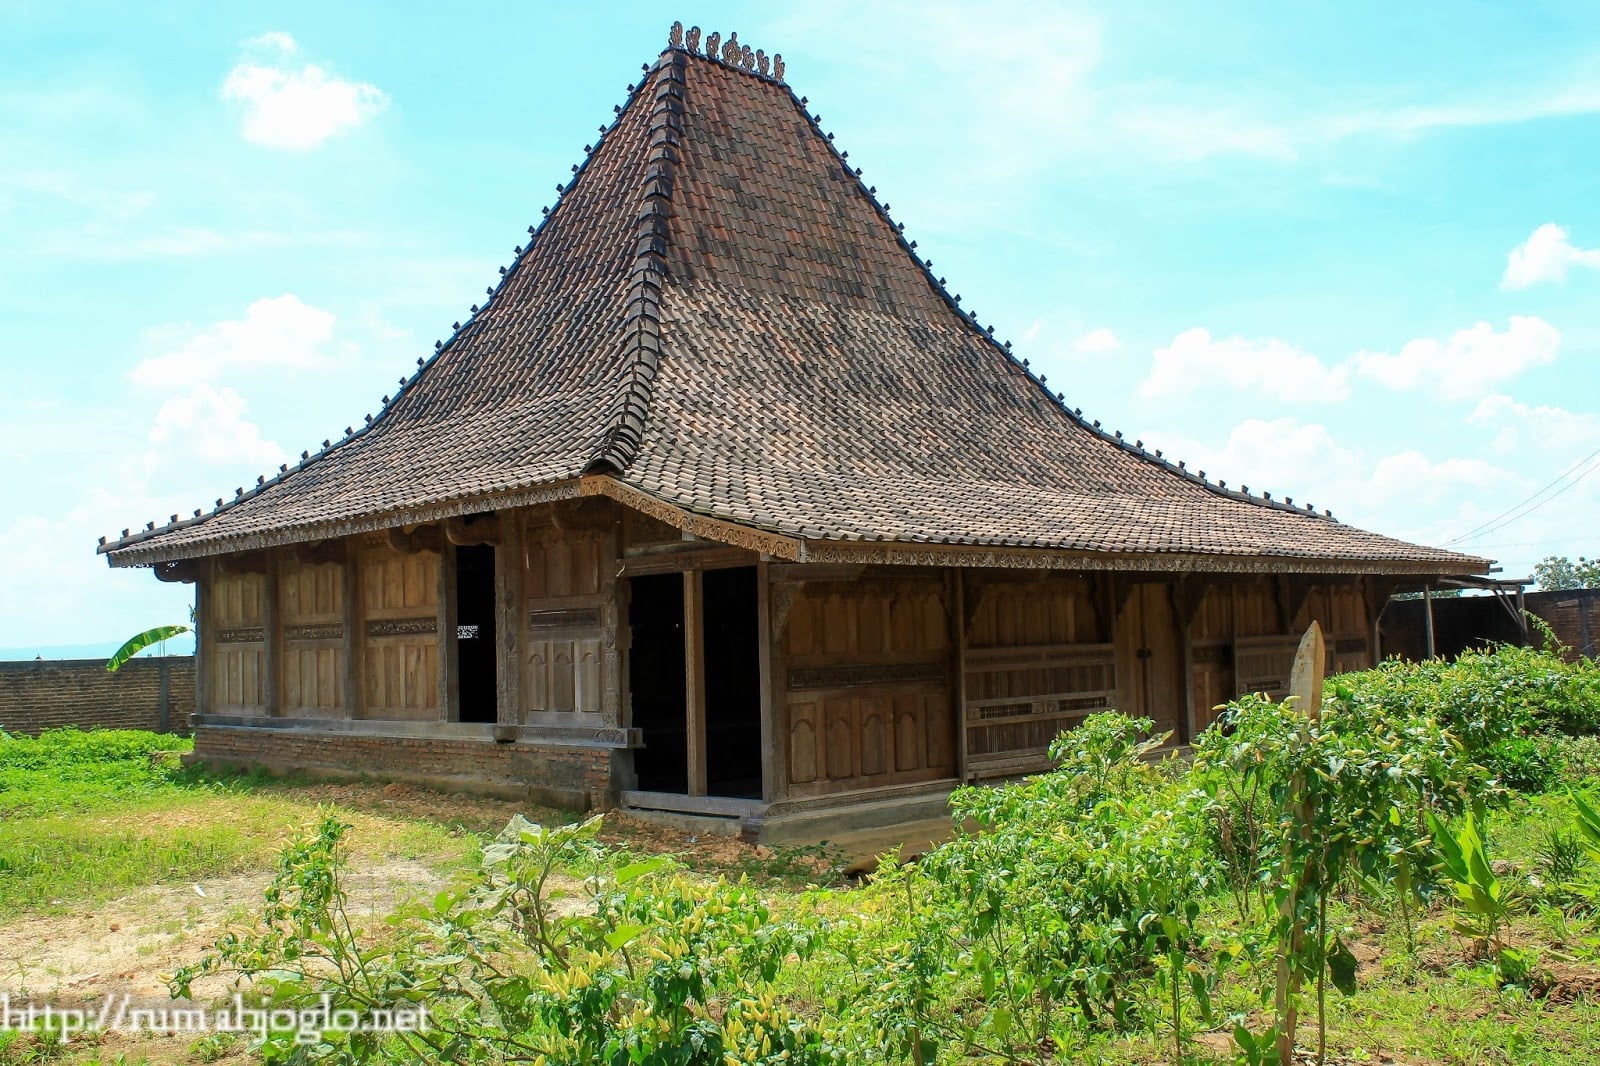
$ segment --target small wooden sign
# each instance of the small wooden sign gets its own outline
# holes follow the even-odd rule
[[[1319,622],[1313,621],[1300,641],[1291,669],[1289,689],[1290,695],[1297,698],[1297,706],[1313,720],[1319,719],[1321,710],[1326,659],[1326,649],[1324,637]]]

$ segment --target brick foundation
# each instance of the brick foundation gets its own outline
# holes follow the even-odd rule
[[[197,724],[194,760],[216,767],[259,768],[275,773],[304,772],[317,776],[402,781],[446,790],[489,793],[577,811],[614,806],[612,766],[616,750],[607,746],[516,741],[499,743],[488,737],[406,736],[318,728],[302,721],[290,728],[219,724],[212,719]]]
[[[36,735],[44,730],[64,727],[133,729],[186,732],[188,717],[195,709],[195,668],[192,656],[136,658],[124,664],[117,673],[106,673],[104,659],[10,661],[0,662],[0,731],[22,735]]]

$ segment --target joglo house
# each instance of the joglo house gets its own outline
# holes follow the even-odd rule
[[[889,823],[942,801],[955,784],[1041,770],[1054,736],[1105,707],[1150,718],[1180,743],[1208,725],[1214,705],[1247,691],[1283,694],[1299,633],[1314,619],[1326,633],[1330,671],[1374,662],[1378,613],[1395,587],[1489,572],[1488,561],[1362,532],[1300,503],[1230,486],[1090,422],[960,305],[785,81],[783,59],[675,25],[670,39],[489,293],[362,427],[209,509],[100,544],[111,564],[195,584],[199,624],[196,756],[215,763],[347,772],[514,793],[573,808],[620,806],[731,820],[763,840],[813,838],[840,816]]]

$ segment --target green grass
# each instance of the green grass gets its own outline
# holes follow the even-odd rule
[[[0,735],[0,914],[51,910],[100,901],[150,885],[199,881],[269,868],[287,834],[313,819],[319,805],[340,798],[339,790],[325,786],[253,776],[216,777],[182,767],[178,757],[193,745],[185,738],[130,731],[59,730],[34,739]],[[359,826],[361,857],[416,860],[440,868],[458,867],[476,855],[476,836],[455,818],[403,812],[397,817],[370,806],[339,811]]]

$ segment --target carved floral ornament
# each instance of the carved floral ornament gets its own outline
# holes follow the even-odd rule
[[[725,42],[719,32],[713,32],[706,38],[704,56],[735,68],[780,82],[784,80],[785,65],[781,54],[774,53],[769,59],[765,52],[740,43],[736,32],[730,33]],[[674,21],[669,34],[669,47],[698,55],[700,51],[701,29],[692,25],[686,32],[681,21]]]

